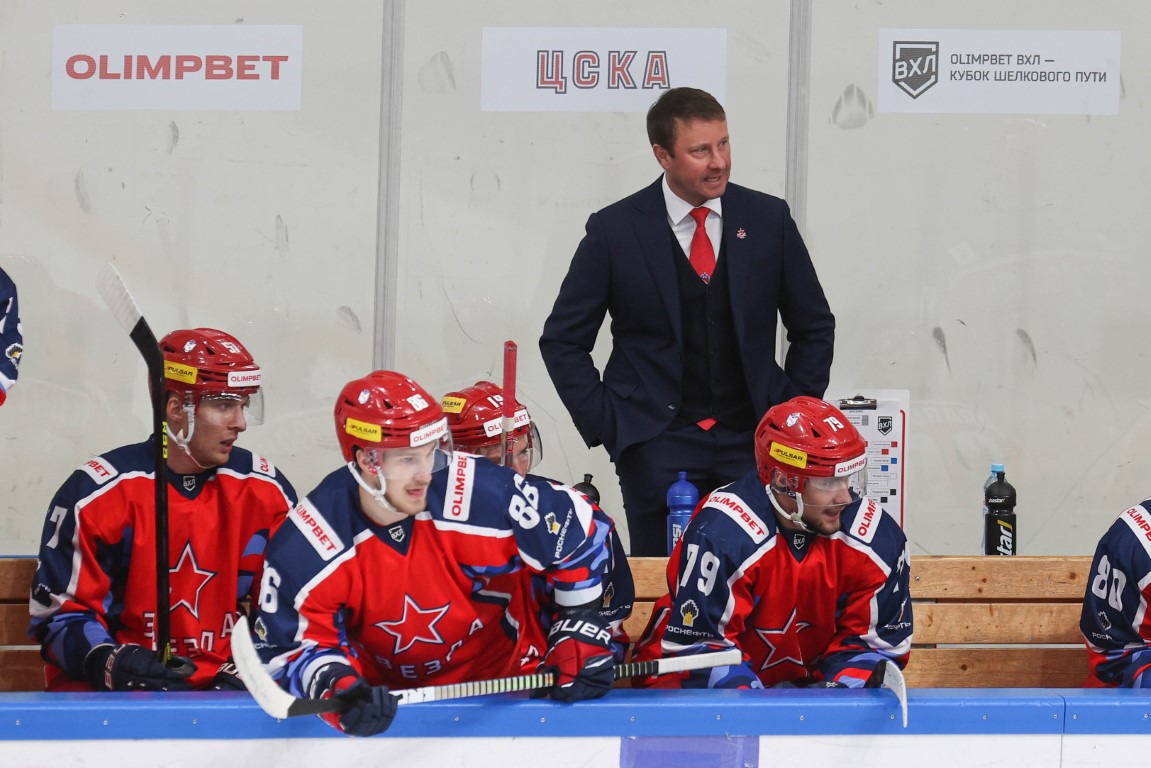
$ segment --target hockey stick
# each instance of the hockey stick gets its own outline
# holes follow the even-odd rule
[[[109,262],[97,278],[97,291],[122,327],[128,334],[143,358],[147,368],[153,417],[155,490],[154,502],[155,508],[156,588],[156,630],[157,652],[160,662],[167,666],[171,658],[168,534],[168,507],[166,474],[167,442],[165,411],[164,359],[158,341],[115,267]]]
[[[904,728],[907,728],[908,722],[908,706],[905,679],[899,667],[893,661],[886,661],[887,668],[882,683],[882,687],[892,690],[897,697],[900,703],[902,714],[902,723]]]
[[[889,659],[884,659],[874,670],[865,687],[874,688],[884,688],[890,690],[896,695],[901,707],[903,728],[907,728],[908,720],[908,708],[905,678],[897,664]]]
[[[503,466],[511,467],[512,463],[508,454],[509,450],[514,450],[514,444],[508,445],[509,437],[514,429],[517,346],[514,341],[509,340],[504,343],[503,368],[503,391],[501,445],[501,454]]]
[[[304,715],[343,711],[349,704],[338,699],[318,699],[298,698],[283,690],[265,669],[252,642],[246,617],[241,616],[236,622],[231,639],[231,649],[234,661],[248,690],[259,705],[268,715],[280,719]],[[551,687],[554,683],[554,673],[548,672],[462,683],[424,687],[392,692],[402,704],[413,704],[501,693],[507,693]],[[616,666],[614,672],[615,679],[646,675],[657,675],[740,663],[743,655],[736,647],[724,651],[685,657],[630,663]]]

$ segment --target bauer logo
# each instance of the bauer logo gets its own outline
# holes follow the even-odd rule
[[[352,418],[348,418],[345,423],[345,432],[349,435],[366,441],[379,443],[382,439],[382,431],[380,426],[360,421]]]
[[[799,468],[806,468],[807,464],[808,456],[806,452],[786,446],[780,444],[773,441],[770,446],[769,455],[782,463]]]
[[[189,384],[195,384],[198,376],[198,368],[169,361],[165,361],[164,373],[166,379],[177,381]]]
[[[914,100],[936,84],[938,79],[939,42],[931,42],[893,41],[892,82]]]

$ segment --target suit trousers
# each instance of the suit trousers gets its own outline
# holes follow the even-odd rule
[[[696,425],[673,426],[650,440],[627,447],[614,465],[620,484],[628,530],[631,556],[664,556],[668,555],[666,529],[668,512],[666,497],[670,485],[677,480],[679,471],[687,471],[687,477],[699,490],[701,500],[711,491],[737,479],[756,467],[754,452],[754,429],[739,430],[718,423],[706,431]]]

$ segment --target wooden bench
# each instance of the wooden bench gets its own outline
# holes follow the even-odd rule
[[[1056,688],[1079,687],[1089,674],[1088,656],[1077,624],[1092,559],[1086,556],[1048,557],[920,556],[911,558],[911,586],[915,626],[912,654],[904,676],[911,687],[965,687]],[[640,637],[651,613],[652,603],[666,593],[665,558],[630,558],[637,598],[633,614],[624,626],[634,641]]]
[[[40,691],[44,688],[43,662],[39,654],[39,647],[30,640],[27,635],[29,620],[28,606],[30,589],[37,562],[35,557],[0,557],[0,691]]]
[[[1088,674],[1088,657],[1077,626],[1091,559],[1085,556],[1047,557],[918,556],[912,558],[911,581],[915,624],[914,645],[905,678],[912,687],[1009,687],[1046,688],[1079,687]],[[37,647],[27,640],[28,595],[36,563],[35,558],[0,558],[0,691],[41,691],[43,684],[42,662]],[[632,639],[638,639],[647,623],[654,601],[666,593],[665,558],[630,558],[637,598],[633,613],[625,625]]]

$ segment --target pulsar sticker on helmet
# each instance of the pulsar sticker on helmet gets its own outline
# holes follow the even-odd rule
[[[780,444],[773,441],[770,446],[769,455],[782,463],[799,468],[806,468],[808,460],[808,454],[804,451]]]
[[[198,368],[171,361],[165,361],[164,372],[165,378],[176,381],[189,384],[196,384],[198,376]]]
[[[448,413],[457,414],[462,412],[467,403],[465,398],[446,396],[441,400],[441,407],[444,412]]]
[[[379,425],[363,422],[353,418],[347,418],[345,425],[345,432],[351,436],[372,442],[381,442],[382,438],[382,431]]]

